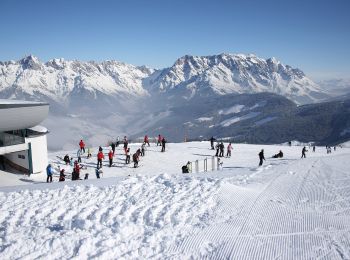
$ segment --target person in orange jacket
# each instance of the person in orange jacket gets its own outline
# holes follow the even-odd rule
[[[79,144],[81,152],[84,154],[85,152],[85,142],[84,144],[83,140],[80,140]]]
[[[111,167],[113,163],[113,158],[114,154],[112,150],[110,150],[108,154],[109,160],[109,167]]]
[[[97,155],[97,168],[102,168],[102,160],[104,159],[104,155],[102,151],[99,151]]]

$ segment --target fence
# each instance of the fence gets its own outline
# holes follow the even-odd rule
[[[219,170],[221,169],[221,165],[220,158],[213,156],[210,158],[206,158],[203,160],[197,160],[189,163],[188,167],[189,173],[196,173],[212,171]]]

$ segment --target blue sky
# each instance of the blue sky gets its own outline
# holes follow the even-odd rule
[[[146,65],[159,68],[171,66],[176,59],[186,54],[199,55],[209,55],[223,53],[253,53],[264,58],[275,57],[285,63],[303,70],[314,79],[338,77],[350,77],[350,0],[276,0],[214,1],[184,0],[170,1],[166,0],[110,1],[84,1],[74,0],[68,1],[0,0],[0,60],[19,59],[28,53],[37,56],[43,61],[61,57],[68,59],[93,60],[115,59],[136,65]]]

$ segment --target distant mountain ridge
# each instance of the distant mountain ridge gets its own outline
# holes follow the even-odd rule
[[[185,136],[189,138],[205,138],[212,135],[220,137],[233,137],[237,140],[260,143],[279,143],[295,139],[302,141],[315,141],[319,143],[335,143],[348,140],[350,136],[349,108],[347,98],[327,104],[318,103],[328,96],[326,91],[322,90],[300,70],[283,64],[274,58],[264,59],[252,55],[234,54],[222,54],[209,56],[185,56],[178,59],[171,67],[157,70],[143,66],[135,66],[116,61],[88,62],[53,59],[43,63],[37,57],[30,55],[18,61],[0,62],[0,98],[35,100],[50,102],[50,115],[43,123],[51,131],[48,137],[49,149],[73,149],[77,139],[84,139],[92,146],[105,145],[117,136],[127,135],[134,139],[148,133],[151,137],[162,133],[171,141],[183,141]],[[317,103],[311,106],[297,106],[306,103]],[[325,116],[319,115],[318,111],[324,111]],[[309,135],[309,129],[313,129],[313,133]]]
[[[178,59],[172,67],[163,70],[155,76],[153,74],[149,80],[150,90],[157,91],[163,93],[172,93],[181,92],[184,98],[189,99],[195,95],[208,96],[215,94],[219,95],[232,94],[241,94],[245,93],[249,94],[267,92],[283,95],[297,103],[313,103],[327,96],[319,86],[311,80],[299,69],[283,64],[274,58],[267,59],[265,60],[254,55],[232,54],[219,54],[221,55],[203,56],[191,56],[187,55]]]
[[[9,98],[37,96],[66,103],[72,93],[79,92],[83,90],[96,99],[99,93],[111,96],[122,96],[143,97],[153,93],[172,96],[177,95],[187,100],[197,95],[201,96],[268,92],[283,95],[298,103],[306,103],[315,102],[327,96],[322,90],[300,70],[281,63],[274,58],[265,60],[254,55],[232,54],[222,54],[210,56],[185,56],[180,58],[169,68],[157,70],[143,66],[139,67],[116,61],[93,62],[69,61],[62,59],[53,59],[43,64],[37,57],[30,55],[18,61],[0,62],[0,96]]]

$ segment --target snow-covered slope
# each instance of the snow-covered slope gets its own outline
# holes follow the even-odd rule
[[[18,61],[0,62],[0,93],[6,94],[11,98],[15,98],[20,94],[34,97],[38,95],[60,102],[65,102],[68,98],[70,94],[78,89],[84,89],[92,94],[92,97],[96,97],[96,93],[99,92],[108,95],[118,95],[143,96],[147,94],[142,85],[142,79],[148,76],[154,71],[145,67],[139,67],[115,61],[92,62],[71,61],[67,61],[63,59],[54,59],[44,63],[40,62],[38,58],[30,55]]]
[[[274,58],[267,59],[265,60],[254,55],[232,54],[221,54],[210,56],[191,56],[187,55],[178,59],[172,67],[165,69],[160,73],[151,76],[148,83],[151,90],[163,92],[161,93],[180,91],[183,95],[187,99],[197,95],[205,96],[215,94],[222,95],[230,93],[251,93],[268,92],[283,95],[299,103],[308,103],[317,101],[325,97],[322,90],[300,70],[284,64]]]
[[[89,180],[58,182],[56,175],[52,184],[37,183],[46,179],[45,174],[36,178],[19,177],[28,185],[22,186],[0,188],[0,259],[88,259],[92,258],[103,259],[350,259],[350,214],[348,161],[350,148],[340,148],[327,155],[325,147],[317,147],[315,152],[308,151],[306,159],[300,159],[302,147],[275,145],[268,146],[239,144],[233,144],[232,158],[222,158],[223,170],[189,175],[180,173],[181,166],[189,160],[203,164],[203,159],[214,154],[208,142],[192,142],[190,143],[168,144],[166,153],[159,153],[160,148],[152,144],[141,159],[139,169],[125,164],[122,148],[118,146],[113,167],[109,168],[105,159],[102,179],[95,179],[93,172],[95,167],[96,149],[91,159],[83,158],[83,164],[87,166],[83,173],[90,172]],[[257,152],[264,148],[266,160],[262,167],[258,167]],[[50,160],[55,166],[64,164],[55,156],[62,153],[50,154]],[[270,158],[281,149],[285,158],[279,159]],[[3,174],[0,174],[0,184],[4,185]],[[135,144],[130,147],[134,151],[140,146]],[[68,154],[75,157],[75,150]],[[29,181],[36,183],[28,186]]]

